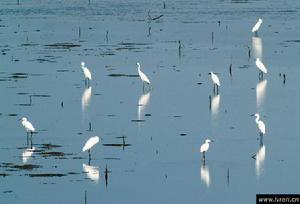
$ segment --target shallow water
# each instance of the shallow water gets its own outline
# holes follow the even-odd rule
[[[299,193],[297,178],[300,167],[299,156],[300,139],[297,134],[297,126],[300,116],[297,99],[297,87],[299,43],[299,3],[282,1],[250,1],[245,0],[219,1],[165,1],[165,9],[162,1],[90,1],[41,1],[37,0],[14,2],[6,0],[0,2],[0,89],[1,93],[0,127],[1,131],[0,158],[0,191],[1,203],[51,203],[55,202],[90,203],[100,202],[123,203],[254,203],[256,193]],[[92,149],[92,160],[88,165],[88,154],[80,151],[88,137],[100,135],[104,140]],[[32,139],[32,146],[27,143],[26,134],[18,119],[27,116],[37,130]],[[250,115],[258,111],[266,124],[267,132],[261,145],[254,119]],[[152,83],[151,91],[147,85],[143,94],[143,86],[138,77],[136,65],[138,61]],[[254,60],[258,55],[269,70],[264,81],[258,81],[258,73]],[[85,88],[82,72],[80,66],[81,61],[85,61],[93,76],[90,88]],[[215,71],[221,79],[219,95],[214,96],[208,72]],[[211,145],[204,165],[199,147],[207,137],[216,140]],[[264,21],[257,38],[250,32],[252,27],[260,16]],[[156,20],[149,20],[148,10],[151,18],[162,16]],[[251,50],[249,59],[248,46]],[[256,160],[251,158],[256,153]]]

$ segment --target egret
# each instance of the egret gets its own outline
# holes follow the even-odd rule
[[[85,79],[85,84],[89,86],[89,83],[91,79],[92,81],[92,76],[90,70],[86,67],[84,62],[81,62],[81,67],[83,71]]]
[[[220,82],[219,77],[214,73],[212,72],[208,73],[212,76],[211,77],[213,84],[213,89],[215,94],[215,87],[217,87],[217,95],[218,93],[218,87],[220,86]]]
[[[267,71],[267,70],[264,64],[263,64],[259,58],[256,58],[256,63],[255,61],[257,68],[258,68],[260,72],[259,73],[259,79],[263,79],[263,73],[265,73],[266,75]]]
[[[259,18],[256,24],[253,26],[252,31],[253,32],[257,33],[257,32],[259,29],[262,23],[262,19],[260,18]]]
[[[205,153],[208,151],[209,147],[209,143],[213,142],[213,140],[207,139],[206,139],[204,144],[202,144],[200,148],[200,152],[203,153],[203,158],[205,161]]]
[[[28,121],[26,117],[22,117],[21,120],[20,118],[22,126],[26,129],[27,133],[31,133],[32,134],[35,130],[35,129],[32,124],[32,123]]]
[[[26,129],[27,135],[27,144],[28,146],[29,138],[29,133],[31,137],[30,139],[32,139],[32,135],[34,131],[35,133],[35,129],[32,124],[32,123],[28,121],[26,117],[22,117],[21,120],[20,118],[22,126]]]
[[[99,142],[99,138],[98,136],[94,136],[94,137],[89,138],[82,149],[82,152],[88,151],[89,155],[89,162],[91,159],[91,155],[90,151],[93,146]]]
[[[150,85],[150,81],[146,75],[141,71],[140,67],[140,63],[138,61],[137,63],[138,69],[138,73],[140,77],[140,78],[143,82],[143,91],[144,89],[144,85],[145,83],[149,85]]]
[[[253,115],[256,117],[255,121],[257,124],[259,131],[260,136],[263,136],[266,132],[266,130],[264,122],[260,120],[260,115],[257,113]]]

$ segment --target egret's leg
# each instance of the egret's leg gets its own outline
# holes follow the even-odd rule
[[[29,145],[29,132],[27,132],[27,148]]]
[[[90,166],[91,156],[90,150],[88,150],[89,158],[89,162],[88,162]]]
[[[203,153],[203,159],[205,162],[205,150]]]
[[[32,148],[32,138],[33,132],[30,132],[30,148]]]
[[[263,135],[261,133],[260,138],[260,146],[263,146]]]
[[[213,92],[215,96],[215,83],[213,86]]]
[[[209,96],[209,110],[211,110],[211,100],[212,102],[211,96]]]
[[[217,90],[217,95],[219,92],[218,89],[219,91],[219,86],[217,85],[216,84]]]
[[[145,83],[143,83],[143,94],[145,92],[144,89]]]

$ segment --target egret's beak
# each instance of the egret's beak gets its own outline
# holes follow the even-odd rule
[[[208,73],[208,75],[211,75],[211,73]]]
[[[104,139],[102,137],[98,137],[100,138],[100,142],[101,141]]]
[[[211,142],[215,142],[215,140],[211,140]]]
[[[252,114],[249,116],[254,116],[256,114]]]
[[[21,118],[17,121],[21,121],[23,119]]]

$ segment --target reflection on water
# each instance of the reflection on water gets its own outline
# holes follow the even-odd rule
[[[95,166],[87,165],[83,163],[83,170],[86,174],[89,179],[93,181],[98,182],[99,178],[100,174],[99,176],[99,167]]]
[[[255,59],[257,58],[262,59],[262,48],[263,50],[262,43],[262,39],[259,37],[252,37],[252,47],[254,56],[252,57]]]
[[[210,185],[210,181],[211,183],[210,178],[209,168],[208,166],[204,161],[202,164],[201,162],[200,173],[201,180],[208,188]]]
[[[265,79],[263,80],[258,82],[256,86],[256,99],[257,107],[258,111],[262,111],[260,109],[262,108],[265,98],[266,87],[267,85],[267,80]]]
[[[91,97],[92,89],[91,85],[90,87],[86,88],[85,89],[83,92],[81,102],[82,108],[82,112],[84,112],[86,108],[89,104]]]
[[[255,163],[256,175],[259,176],[260,176],[263,170],[263,165],[265,160],[266,148],[264,144],[262,144],[259,149],[257,153],[256,152],[256,156],[255,160],[256,159]]]
[[[219,112],[220,100],[220,94],[213,96],[211,100],[211,109],[212,115],[217,116]]]
[[[30,148],[28,148],[22,153],[22,157],[23,163],[26,163],[33,154],[35,150],[35,147],[34,146]]]
[[[141,116],[144,112],[145,108],[149,102],[150,98],[150,91],[146,93],[144,93],[142,94],[139,99],[138,104],[138,120],[141,120]]]

